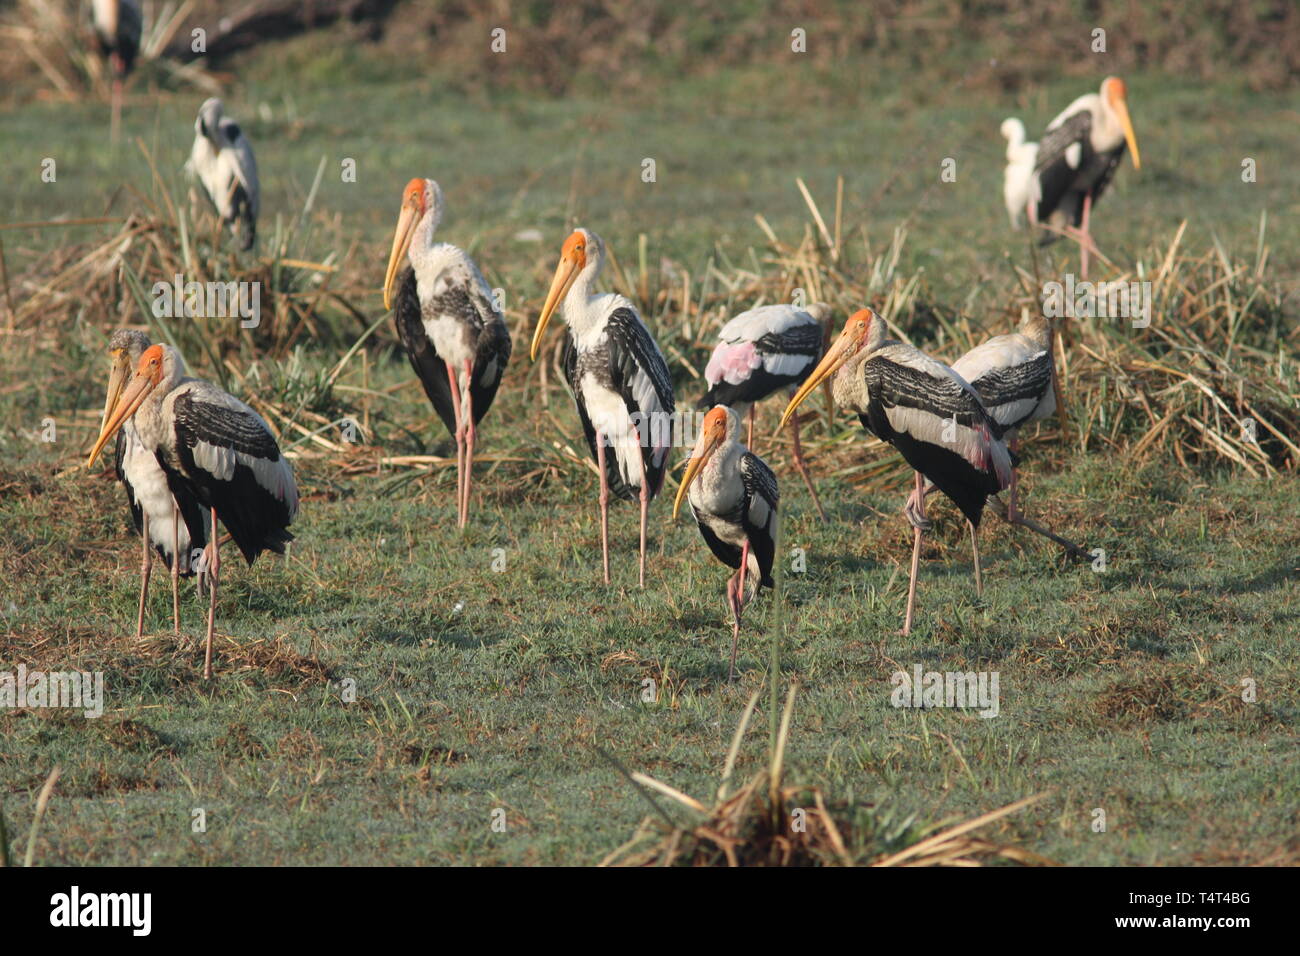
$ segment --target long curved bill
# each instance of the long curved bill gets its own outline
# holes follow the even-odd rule
[[[103,448],[122,426],[136,411],[156,385],[147,376],[137,375],[116,402],[112,412],[102,426],[100,434],[85,464],[86,469],[92,467]]]
[[[847,329],[826,352],[821,361],[800,387],[787,406],[781,419],[779,427],[783,429],[800,404],[843,365],[852,354],[850,349],[853,344]]]
[[[580,264],[563,255],[558,265],[535,330],[530,349],[530,360],[535,361],[547,326],[555,310],[567,294],[580,272]]]
[[[1131,120],[1126,101],[1121,98],[1116,104],[1116,108],[1122,127],[1128,148],[1131,152],[1135,169],[1140,169],[1141,164],[1139,151],[1135,133]]]
[[[384,302],[386,310],[392,307],[392,291],[396,277],[409,249],[415,229],[419,221],[419,210],[405,203],[401,208],[386,272],[384,284]]]
[[[702,432],[688,461],[686,470],[675,497],[673,511],[673,520],[676,520],[683,502],[693,481],[720,444],[722,439],[707,431]]]
[[[119,349],[112,353],[112,360],[103,414],[101,420],[101,431],[107,423],[130,376],[130,369],[129,358],[124,350]]]

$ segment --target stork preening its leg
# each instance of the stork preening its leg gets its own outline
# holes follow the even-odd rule
[[[819,499],[802,453],[800,437],[800,430],[801,416],[797,414],[791,418],[792,442],[792,460],[810,493],[811,498],[821,520],[825,522],[826,516]]]
[[[220,560],[220,536],[218,532],[216,507],[211,507],[211,561],[208,570],[209,577],[208,582],[210,600],[205,647],[204,680],[212,679],[212,658],[217,595]]]
[[[142,516],[142,575],[137,622],[136,639],[138,640],[142,637],[146,600],[151,572],[152,560],[148,525],[149,519],[146,511]]]
[[[597,463],[599,475],[599,501],[601,517],[601,530],[603,577],[605,585],[611,584],[610,573],[608,538],[608,511],[609,491],[605,468],[606,468],[605,435],[597,430],[596,435]]]

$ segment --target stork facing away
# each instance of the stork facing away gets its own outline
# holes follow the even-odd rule
[[[773,587],[772,571],[776,546],[779,493],[776,477],[766,463],[740,442],[740,417],[726,405],[717,405],[705,415],[700,434],[674,502],[673,517],[677,517],[684,497],[688,499],[702,537],[719,562],[737,570],[726,583],[726,596],[733,619],[733,641],[728,681],[734,679],[738,639],[744,608],[762,586]]]
[[[1126,85],[1122,79],[1111,76],[1102,82],[1099,93],[1080,96],[1053,119],[1040,139],[1035,171],[1039,198],[1033,216],[1034,221],[1075,238],[1080,243],[1081,278],[1087,279],[1089,254],[1097,251],[1090,234],[1090,211],[1111,181],[1127,150],[1131,150],[1134,168],[1140,169],[1140,155],[1127,104]]]
[[[457,445],[457,493],[458,527],[464,528],[468,518],[477,427],[493,402],[513,348],[503,316],[494,303],[493,293],[473,260],[462,249],[447,243],[435,243],[433,237],[443,214],[443,193],[435,180],[416,178],[407,183],[384,282],[385,308],[392,308],[398,333],[408,358],[431,403]]]
[[[256,238],[256,224],[260,206],[260,190],[256,162],[251,145],[238,124],[224,113],[222,101],[217,98],[210,98],[202,104],[194,124],[195,138],[186,168],[199,182],[224,226],[240,239],[242,250],[252,249]]]
[[[610,492],[625,500],[640,499],[639,583],[644,588],[648,506],[663,484],[673,437],[675,410],[671,380],[661,351],[630,299],[614,293],[594,293],[591,287],[603,268],[604,244],[594,232],[579,228],[565,240],[558,265],[532,339],[531,358],[535,361],[548,323],[558,307],[567,327],[563,353],[563,369],[599,475],[604,583],[610,583],[608,541],[608,502]]]
[[[915,487],[903,511],[915,529],[906,616],[902,633],[911,633],[923,532],[930,526],[925,511],[925,479],[929,479],[963,512],[969,524],[977,591],[983,592],[976,535],[987,498],[1010,484],[1011,462],[1006,446],[996,437],[997,426],[970,385],[951,368],[911,346],[887,339],[884,320],[867,308],[850,317],[847,326],[787,406],[783,423],[821,382],[831,375],[835,403],[857,413],[864,428],[886,443],[893,445],[916,472]]]
[[[96,43],[101,54],[108,59],[112,74],[111,139],[116,143],[119,133],[124,79],[132,69],[140,47],[143,22],[138,0],[93,0],[91,7],[92,20]]]
[[[792,393],[808,376],[823,352],[827,335],[825,326],[831,315],[830,305],[814,303],[802,308],[781,304],[761,306],[737,315],[723,326],[705,371],[708,390],[697,403],[697,409],[710,409],[719,404],[732,408],[740,417],[749,416],[747,446],[753,446],[754,407],[756,403],[784,389]],[[800,415],[791,419],[792,460],[808,489],[819,516],[824,522],[825,516],[802,453],[800,437]]]
[[[299,496],[292,472],[266,422],[248,406],[208,381],[186,376],[184,363],[174,348],[156,343],[144,350],[129,384],[116,400],[86,464],[90,467],[109,440],[129,421],[133,421],[144,448],[152,450],[174,493],[190,495],[211,513],[206,568],[210,597],[205,648],[204,678],[211,678],[214,625],[220,566],[220,543],[217,522],[224,524],[249,566],[265,549],[282,554],[293,536],[287,529],[298,513]]]
[[[136,634],[138,640],[142,635],[154,550],[170,568],[174,633],[179,634],[179,577],[195,574],[193,556],[205,546],[207,539],[206,515],[197,499],[183,487],[173,490],[153,451],[145,446],[132,419],[124,423],[117,436],[114,465],[116,477],[125,489],[134,527],[142,539],[141,582]],[[144,333],[120,328],[109,339],[111,363],[102,424],[107,423],[125,386],[151,343]]]
[[[1004,173],[1004,200],[1012,228],[1019,228],[1022,214],[1032,217],[1038,199],[1038,181],[1035,174],[1039,144],[1026,141],[1026,130],[1021,120],[1013,117],[1004,120],[1001,126],[1001,135],[1007,140],[1006,157],[1007,164]]]

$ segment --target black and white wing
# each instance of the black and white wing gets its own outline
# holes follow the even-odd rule
[[[1093,116],[1087,108],[1081,108],[1049,125],[1040,141],[1035,172],[1038,179],[1040,196],[1037,209],[1037,217],[1040,222],[1048,221],[1053,213],[1059,209],[1072,225],[1078,225],[1081,220],[1083,193],[1077,187],[1081,172],[1092,159],[1091,131]]]
[[[1022,335],[1014,333],[993,338],[973,349],[953,364],[952,368],[975,389],[984,407],[997,425],[996,436],[1038,418],[1048,417],[1054,409],[1054,395],[1052,391],[1053,359],[1050,350],[1041,348]]]
[[[609,315],[606,327],[608,339],[609,371],[614,390],[619,394],[638,429],[649,429],[649,437],[644,436],[641,446],[647,482],[652,496],[662,487],[673,438],[672,421],[675,408],[671,381],[665,360],[657,344],[645,326],[630,308],[620,306]]]
[[[248,406],[208,383],[196,382],[192,387],[179,389],[172,403],[177,453],[183,477],[203,505],[215,508],[249,564],[265,549],[283,554],[285,544],[294,538],[287,529],[297,515],[299,499],[294,477],[266,422]]]
[[[861,415],[862,423],[880,439],[894,445],[913,468],[927,477],[949,497],[973,523],[978,524],[987,494],[995,494],[1010,482],[1011,462],[1005,446],[995,435],[997,427],[971,386],[947,366],[904,344],[887,345],[862,364],[870,401],[866,415]]]
[[[407,265],[397,280],[397,293],[393,308],[394,320],[398,335],[410,363],[426,394],[449,433],[454,435],[457,428],[453,398],[445,361],[439,355],[423,324],[422,309],[414,270]]]
[[[719,341],[706,367],[705,377],[710,389],[697,403],[697,408],[709,408],[717,404],[733,407],[759,401],[784,387],[800,384],[811,371],[822,354],[824,339],[823,329],[815,317],[807,312],[788,305],[768,305],[747,311],[729,321],[719,333]]]
[[[745,507],[742,517],[742,522],[750,543],[751,552],[756,556],[761,573],[761,584],[771,587],[775,585],[771,575],[775,555],[779,493],[776,476],[762,459],[750,452],[746,452],[740,459],[740,472],[745,489]]]

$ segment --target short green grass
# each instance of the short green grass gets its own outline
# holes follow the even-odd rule
[[[185,584],[184,637],[171,638],[165,580],[156,578],[146,640],[132,640],[138,557],[119,488],[77,469],[99,420],[104,316],[82,313],[55,335],[60,349],[8,352],[0,387],[0,667],[103,670],[110,709],[99,721],[55,711],[0,715],[0,808],[17,843],[25,838],[39,787],[54,764],[64,768],[37,844],[41,864],[423,863],[594,863],[629,836],[647,806],[599,752],[702,798],[714,792],[730,736],[750,693],[764,685],[770,600],[750,610],[736,686],[728,686],[724,575],[686,518],[671,525],[665,500],[652,513],[649,586],[636,589],[634,509],[613,509],[613,587],[600,586],[594,481],[578,468],[534,474],[559,460],[551,442],[578,444],[578,423],[558,389],[539,424],[515,389],[484,422],[480,451],[520,461],[480,466],[471,527],[456,533],[448,470],[348,474],[331,458],[298,460],[304,503],[291,556],[245,569],[227,552],[215,682],[200,680],[203,610]],[[1029,441],[1023,481],[1027,511],[1107,556],[1107,571],[1062,563],[1048,544],[990,521],[984,535],[985,599],[974,598],[964,529],[945,506],[926,550],[915,633],[899,638],[911,536],[895,495],[866,494],[832,472],[856,451],[813,459],[830,521],[817,523],[766,410],[757,446],[776,463],[784,487],[784,549],[805,549],[807,571],[787,574],[788,626],[783,669],[801,685],[788,758],[788,780],[822,786],[864,856],[886,849],[900,823],[970,816],[1048,789],[1052,797],[995,827],[993,834],[1069,864],[1238,863],[1295,856],[1299,498],[1292,476],[1266,484],[1218,470],[1197,474]],[[903,268],[926,273],[935,296],[978,315],[1002,309],[1012,261],[1028,266],[1023,240],[1004,228],[997,122],[1012,111],[1036,129],[1082,87],[1065,81],[1009,103],[959,89],[942,96],[912,77],[796,75],[793,63],[665,83],[616,100],[589,88],[563,100],[486,93],[469,98],[380,69],[346,94],[259,59],[231,106],[254,138],[266,188],[264,220],[296,214],[322,155],[328,162],[318,235],[361,239],[374,267],[361,300],[379,317],[378,287],[400,188],[414,174],[438,177],[449,195],[445,236],[475,249],[493,282],[507,288],[511,322],[529,330],[565,228],[577,221],[596,227],[631,266],[637,234],[647,232],[653,268],[664,255],[696,271],[712,252],[739,260],[762,242],[754,212],[795,241],[808,215],[792,180],[803,175],[829,217],[837,174],[846,177],[846,222],[880,247],[900,222],[911,230]],[[1252,249],[1263,209],[1281,275],[1300,262],[1295,199],[1282,180],[1290,152],[1278,133],[1290,101],[1150,76],[1129,78],[1145,169],[1125,169],[1096,216],[1101,249],[1128,263],[1190,218],[1194,245]],[[104,152],[102,108],[31,105],[3,116],[14,146],[1,189],[9,222],[100,214],[119,183],[151,191],[147,166],[133,144]],[[891,708],[889,675],[918,663],[928,670],[998,670],[1002,716]],[[414,453],[446,442],[416,386],[365,400],[385,452]],[[173,189],[190,139],[191,97],[130,108],[126,128],[149,143]],[[12,276],[52,244],[100,234],[77,229],[1,233]],[[369,384],[378,391],[410,380],[404,360],[376,346]],[[741,753],[741,774],[762,760],[766,741],[755,731]],[[339,353],[306,343],[307,368],[331,367]],[[344,156],[359,159],[357,184],[342,184],[332,170]],[[1260,182],[1240,183],[1241,156],[1259,159]],[[55,444],[31,440],[47,415],[59,425]],[[519,339],[507,391],[525,375],[525,345]],[[59,160],[57,184],[39,184],[43,156]],[[958,182],[938,182],[944,157],[958,159]],[[642,158],[658,160],[658,183],[640,182]],[[543,230],[542,245],[513,238],[529,226]],[[1240,700],[1244,678],[1257,682],[1258,702]],[[207,833],[192,832],[194,809],[206,810]],[[1106,811],[1107,832],[1093,832],[1094,809]],[[851,449],[857,424],[834,426]],[[697,388],[680,374],[683,400]]]

